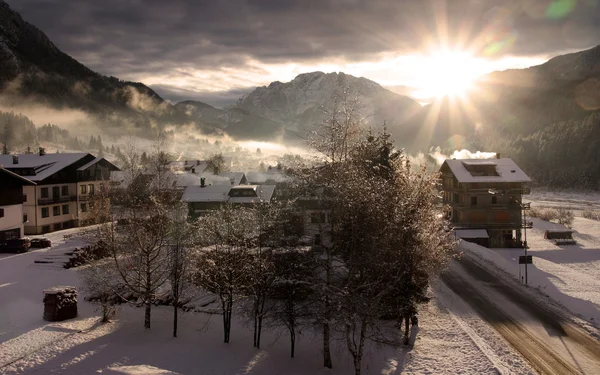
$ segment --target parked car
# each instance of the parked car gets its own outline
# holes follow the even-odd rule
[[[30,244],[31,248],[42,248],[51,247],[51,240],[47,238],[33,238],[35,239],[31,239]]]
[[[20,253],[27,252],[30,248],[30,241],[27,239],[10,239],[6,240],[0,240],[0,252],[9,252],[7,253],[13,252]]]

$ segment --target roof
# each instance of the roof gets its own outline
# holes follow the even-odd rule
[[[5,166],[8,169],[33,168],[35,171],[35,175],[27,176],[28,179],[32,181],[41,181],[65,168],[90,154],[88,153],[57,153],[53,154],[46,154],[42,155],[36,154],[1,155],[0,156],[0,164]],[[13,156],[18,156],[18,164],[13,164]]]
[[[459,238],[471,239],[480,238],[489,238],[489,236],[486,230],[484,229],[459,229],[455,230],[455,236]]]
[[[103,160],[115,168],[114,170],[119,170],[119,168],[117,167],[112,163],[106,159],[102,157],[98,157],[83,166],[77,169],[79,171],[83,171],[94,165]]]
[[[11,171],[4,168],[0,165],[0,174],[2,174],[10,176],[9,178],[13,178],[19,180],[22,184],[23,185],[36,185],[36,183]]]
[[[443,165],[447,165],[460,183],[491,182],[531,182],[531,180],[516,164],[511,158],[501,158],[499,159],[446,159]],[[489,167],[495,165],[495,169],[498,175],[496,176],[473,176],[466,168],[466,166],[472,166],[480,165]]]
[[[182,197],[182,201],[187,202],[227,202],[228,198],[228,194],[231,187],[225,184],[220,185],[209,185],[204,187],[196,186],[189,186],[185,189]]]
[[[241,185],[232,187],[228,185],[209,185],[204,187],[196,186],[187,186],[182,197],[182,201],[187,202],[216,202],[245,203],[270,202],[272,198],[275,189],[275,185]],[[228,196],[231,189],[235,190],[246,189],[254,189],[258,196]]]
[[[289,177],[280,171],[275,169],[276,170],[272,170],[268,172],[247,172],[246,175],[247,181],[250,183],[254,183],[259,184],[267,182],[285,182],[289,180]]]
[[[220,174],[219,175],[219,176],[229,178],[230,181],[232,185],[240,185],[245,176],[244,172],[225,172]]]

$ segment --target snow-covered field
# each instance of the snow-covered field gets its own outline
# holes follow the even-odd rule
[[[528,254],[533,256],[533,265],[528,266],[528,286],[537,289],[537,295],[551,304],[558,305],[591,324],[597,326],[600,322],[600,222],[580,217],[575,217],[572,227],[574,231],[573,238],[577,241],[577,245],[565,245],[557,246],[552,241],[544,239],[544,230],[549,229],[566,229],[561,225],[547,222],[533,218],[533,229],[527,231],[527,239],[529,247]],[[518,257],[525,254],[522,249],[487,249],[464,241],[461,245],[462,249],[471,253],[499,268],[505,273],[517,279],[524,278],[524,265],[518,266]]]
[[[153,309],[152,331],[143,329],[143,310],[130,306],[122,306],[115,321],[109,324],[99,325],[95,306],[79,298],[79,318],[61,323],[49,323],[42,320],[42,289],[57,285],[80,285],[77,271],[63,269],[62,264],[66,259],[64,253],[82,244],[77,238],[64,241],[63,235],[77,229],[51,234],[54,247],[19,255],[5,256],[0,259],[0,374],[54,373],[59,374],[279,374],[348,374],[354,371],[343,341],[334,341],[334,370],[322,369],[321,343],[319,334],[304,329],[298,340],[295,359],[289,358],[289,344],[286,332],[267,331],[260,351],[252,347],[252,331],[234,319],[231,344],[222,343],[221,316],[192,312],[182,313],[180,319],[180,334],[178,338],[171,338],[171,307],[157,307]],[[496,333],[451,292],[441,284],[435,284],[433,301],[423,307],[420,317],[420,329],[414,331],[414,347],[379,345],[368,345],[363,367],[363,374],[458,374],[530,373],[528,366]],[[55,263],[34,263],[37,259]]]

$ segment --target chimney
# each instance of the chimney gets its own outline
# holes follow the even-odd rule
[[[205,179],[203,176],[201,179],[201,185],[200,185],[202,188],[206,186],[205,183]]]
[[[13,164],[18,164],[18,155],[14,155],[12,156],[13,162]]]
[[[500,153],[496,153],[496,159],[500,159],[501,157]]]
[[[43,156],[47,153],[45,153],[45,149],[43,147],[39,147],[39,156]]]

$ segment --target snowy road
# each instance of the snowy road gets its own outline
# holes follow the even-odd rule
[[[467,302],[487,321],[542,374],[600,374],[600,343],[583,331],[557,314],[546,309],[517,291],[500,279],[483,268],[466,255],[459,261],[454,261],[449,270],[442,277],[443,282],[458,295]]]

